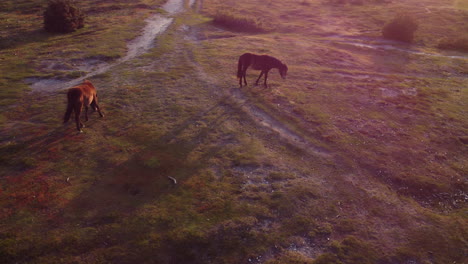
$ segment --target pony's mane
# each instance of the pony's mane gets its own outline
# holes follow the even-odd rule
[[[280,60],[272,56],[266,55],[264,56],[266,56],[273,60],[277,63],[283,65],[284,63]]]
[[[286,70],[288,69],[287,65],[280,60],[274,57],[270,56],[268,56],[277,62],[278,63],[280,70],[281,68]]]

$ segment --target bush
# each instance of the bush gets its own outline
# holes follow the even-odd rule
[[[45,30],[49,32],[62,33],[67,33],[72,32],[80,28],[84,27],[84,19],[85,17],[82,11],[70,0],[51,0],[48,5],[47,9],[44,13],[44,26]]]
[[[411,17],[407,15],[399,15],[393,20],[384,26],[382,33],[384,38],[394,40],[411,43],[413,41],[414,33],[418,27],[417,22]]]
[[[227,12],[219,12],[214,16],[213,23],[228,28],[232,30],[246,32],[254,32],[256,33],[269,31],[264,23],[257,19],[244,16],[237,15]]]

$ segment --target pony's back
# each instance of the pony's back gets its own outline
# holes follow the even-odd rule
[[[67,94],[67,108],[64,117],[64,123],[68,122],[73,111],[75,106],[83,104],[84,97],[88,97],[93,96],[96,92],[96,90],[92,83],[88,80],[85,80],[83,83],[77,86],[69,88]]]
[[[89,87],[90,87],[94,90],[96,90],[93,84],[88,80],[84,80],[83,84],[81,84]]]
[[[80,122],[80,115],[83,106],[85,109],[85,121],[88,121],[88,107],[91,106],[93,110],[97,110],[100,116],[102,117],[104,116],[101,111],[98,104],[97,98],[96,89],[93,85],[89,80],[85,80],[83,83],[77,86],[70,88],[67,93],[67,97],[68,101],[67,105],[67,109],[64,116],[64,123],[66,123],[70,118],[73,111],[75,112],[75,119],[78,132],[82,132],[81,128],[85,126]]]

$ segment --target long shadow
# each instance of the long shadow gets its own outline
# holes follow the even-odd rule
[[[97,169],[98,179],[77,197],[70,202],[65,212],[66,221],[77,221],[88,226],[96,226],[118,220],[118,216],[127,215],[149,203],[153,203],[165,195],[172,193],[183,187],[183,182],[208,166],[209,160],[219,154],[223,147],[212,143],[209,137],[211,131],[222,124],[228,117],[222,106],[226,103],[222,100],[215,105],[187,119],[160,137],[148,143],[145,148],[137,153],[127,161],[116,167],[111,164],[100,164],[104,169]],[[196,128],[195,123],[202,121],[207,125],[202,128]],[[169,177],[176,178],[176,185]],[[195,149],[197,154],[193,155]]]
[[[49,94],[35,93],[31,93],[24,96],[24,98],[18,103],[17,107],[12,107],[9,114],[10,118],[0,125],[0,180],[24,176],[28,177],[28,171],[33,171],[35,175],[42,174],[53,181],[53,176],[60,175],[61,171],[56,168],[64,169],[64,161],[69,165],[71,157],[83,157],[86,153],[87,133],[80,134],[74,127],[74,121],[72,120],[66,124],[62,124],[66,105],[66,96],[62,93]],[[103,122],[92,110],[86,123],[86,126],[93,126]]]
[[[57,40],[69,39],[70,38],[75,38],[87,35],[96,34],[99,32],[96,30],[82,29],[76,32],[72,33],[65,34],[59,33],[50,33],[41,28],[31,30],[21,30],[17,31],[13,34],[9,35],[6,37],[0,36],[0,50],[5,49],[9,49],[18,48],[24,45],[37,42],[47,42],[51,38],[57,38]]]
[[[163,195],[176,191],[184,181],[206,167],[210,159],[215,156],[222,150],[222,146],[212,143],[209,138],[210,132],[218,127],[229,117],[222,107],[226,103],[222,100],[216,104],[188,118],[160,137],[150,140],[144,149],[135,154],[127,161],[117,166],[104,158],[100,157],[99,148],[81,153],[75,152],[90,143],[95,144],[94,139],[88,142],[86,133],[80,134],[73,129],[73,125],[63,126],[58,123],[58,127],[52,128],[46,124],[37,124],[38,129],[31,129],[34,124],[26,123],[16,128],[12,131],[0,131],[0,138],[2,142],[0,163],[3,167],[0,179],[6,183],[11,179],[26,177],[32,181],[36,181],[45,177],[46,185],[54,181],[60,180],[59,189],[47,190],[52,195],[50,199],[61,199],[60,189],[68,185],[73,188],[74,182],[81,182],[81,188],[85,188],[77,197],[68,202],[67,208],[58,208],[60,213],[53,217],[55,223],[60,223],[65,219],[91,226],[97,225],[109,221],[109,215],[124,215],[132,212],[145,204],[153,202]],[[74,170],[67,167],[66,172],[74,171],[71,182],[64,182],[68,175],[63,172],[52,172],[63,166],[73,166]],[[38,164],[31,166],[22,163],[22,157],[30,157],[37,160]],[[50,150],[55,148],[63,149],[57,153],[58,157],[48,160]],[[14,138],[15,133],[19,137],[15,144],[2,144]],[[21,207],[35,211],[33,204],[29,203]],[[92,114],[89,122],[97,122],[101,120],[93,120],[97,115]],[[177,186],[170,180],[169,176],[177,179]],[[50,201],[43,206],[52,206],[56,202]],[[204,127],[196,127],[200,121],[204,123]],[[89,177],[79,177],[80,173],[85,173]],[[16,208],[15,200],[11,202],[12,208]],[[49,173],[56,175],[49,179]],[[195,159],[193,153],[195,149],[197,154]],[[64,143],[71,147],[63,148]],[[81,169],[80,164],[86,166]],[[83,185],[83,181],[89,182]],[[72,147],[77,144],[81,146]]]
[[[42,29],[37,29],[35,30],[27,31],[23,30],[17,31],[13,34],[6,36],[7,37],[0,36],[0,49],[15,48],[29,43],[45,41],[53,36]]]
[[[212,113],[228,104],[227,100],[231,97],[227,95],[220,99],[218,103],[210,107],[204,111],[202,111],[195,115],[185,120],[180,124],[172,129],[167,133],[160,138],[160,142],[169,141],[174,138],[175,138],[179,135],[191,125],[195,123],[196,121],[203,120],[205,116],[209,116]]]

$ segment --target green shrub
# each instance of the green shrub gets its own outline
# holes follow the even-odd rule
[[[77,7],[73,1],[69,0],[51,0],[49,3],[47,8],[43,15],[44,19],[44,29],[49,32],[60,33],[67,33],[72,32],[80,28],[84,27],[84,21],[85,17],[82,11]]]
[[[219,12],[214,16],[213,23],[227,28],[232,30],[244,32],[252,32],[259,33],[269,31],[267,26],[263,22],[256,18],[253,18],[230,13],[228,12]]]
[[[418,26],[417,22],[409,15],[399,15],[391,21],[385,25],[382,31],[384,38],[394,40],[410,43],[413,41],[414,36],[414,32],[417,30]]]
[[[466,38],[461,37],[463,38],[451,39],[445,39],[439,42],[438,46],[437,46],[439,49],[454,50],[465,52],[468,52],[468,38],[464,37]]]

